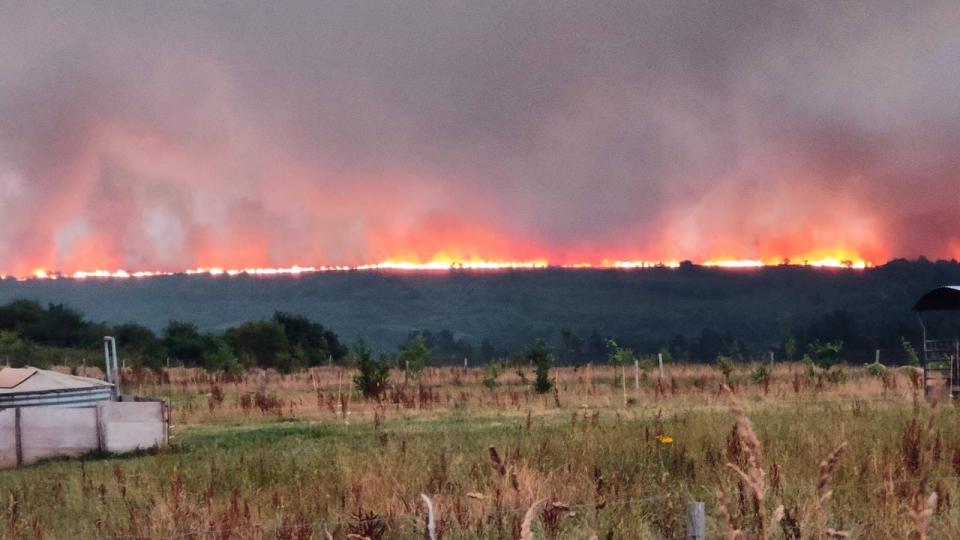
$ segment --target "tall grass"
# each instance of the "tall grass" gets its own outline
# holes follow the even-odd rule
[[[50,462],[0,474],[0,520],[3,538],[327,538],[424,538],[429,517],[421,493],[433,504],[435,538],[676,538],[684,536],[686,501],[706,501],[710,537],[747,538],[947,538],[960,536],[960,518],[952,505],[960,490],[960,417],[951,403],[932,408],[916,399],[907,375],[894,375],[893,383],[849,368],[845,382],[833,384],[808,378],[802,366],[780,365],[761,384],[750,381],[748,366],[728,377],[703,366],[675,366],[664,381],[648,378],[627,387],[630,404],[625,407],[614,370],[599,367],[555,370],[557,395],[538,395],[515,374],[506,372],[492,389],[484,385],[482,369],[432,368],[425,371],[418,386],[392,388],[379,400],[363,400],[347,386],[351,374],[333,367],[292,375],[250,373],[228,379],[190,370],[172,370],[162,376],[127,374],[127,388],[165,397],[173,403],[174,440],[169,449],[136,456]]]

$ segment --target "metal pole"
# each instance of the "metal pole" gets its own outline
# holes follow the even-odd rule
[[[687,523],[686,540],[705,540],[705,504],[702,502],[689,502],[687,505]]]
[[[928,377],[927,368],[928,359],[927,346],[927,330],[921,314],[918,311],[917,316],[922,328],[923,352],[922,366],[923,374],[923,386],[924,398],[928,397],[927,386],[927,375]]]
[[[110,351],[109,344],[106,336],[104,339],[104,350],[105,366],[107,381],[112,384],[113,382],[113,377],[111,368],[110,355]]]
[[[116,346],[116,340],[114,337],[110,337],[111,347],[113,359],[113,367],[115,375],[116,381],[116,385],[117,395],[121,394],[120,388],[122,381],[122,374],[119,368],[118,361],[117,351]]]

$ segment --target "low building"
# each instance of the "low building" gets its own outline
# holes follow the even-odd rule
[[[165,401],[118,395],[114,384],[96,379],[75,376],[48,370],[27,367],[0,369],[0,468],[10,468],[52,458],[80,456],[97,452],[120,453],[166,446],[169,439],[169,412]]]

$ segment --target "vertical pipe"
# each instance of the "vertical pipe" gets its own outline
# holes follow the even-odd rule
[[[109,344],[106,337],[104,339],[104,350],[105,366],[107,381],[112,384],[113,382],[113,377],[111,368],[110,353]]]
[[[116,346],[116,340],[114,337],[110,337],[111,347],[113,359],[113,369],[115,374],[116,382],[115,382],[117,394],[121,394],[120,388],[122,381],[122,374],[119,368],[118,361],[117,351]]]
[[[923,387],[924,397],[928,397],[927,386],[927,366],[928,362],[927,345],[927,330],[923,320],[922,315],[918,312],[917,316],[922,328],[923,351],[924,355],[922,362],[923,362],[922,368],[923,372]]]

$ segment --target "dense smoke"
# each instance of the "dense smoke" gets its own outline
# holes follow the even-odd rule
[[[39,267],[69,271],[82,268],[181,269],[186,267],[364,263],[392,258],[429,259],[439,252],[461,258],[573,261],[849,256],[878,261],[900,256],[960,257],[960,105],[955,96],[960,77],[960,2],[799,2],[350,2],[17,3],[5,7],[0,37],[0,273],[26,274]]]

